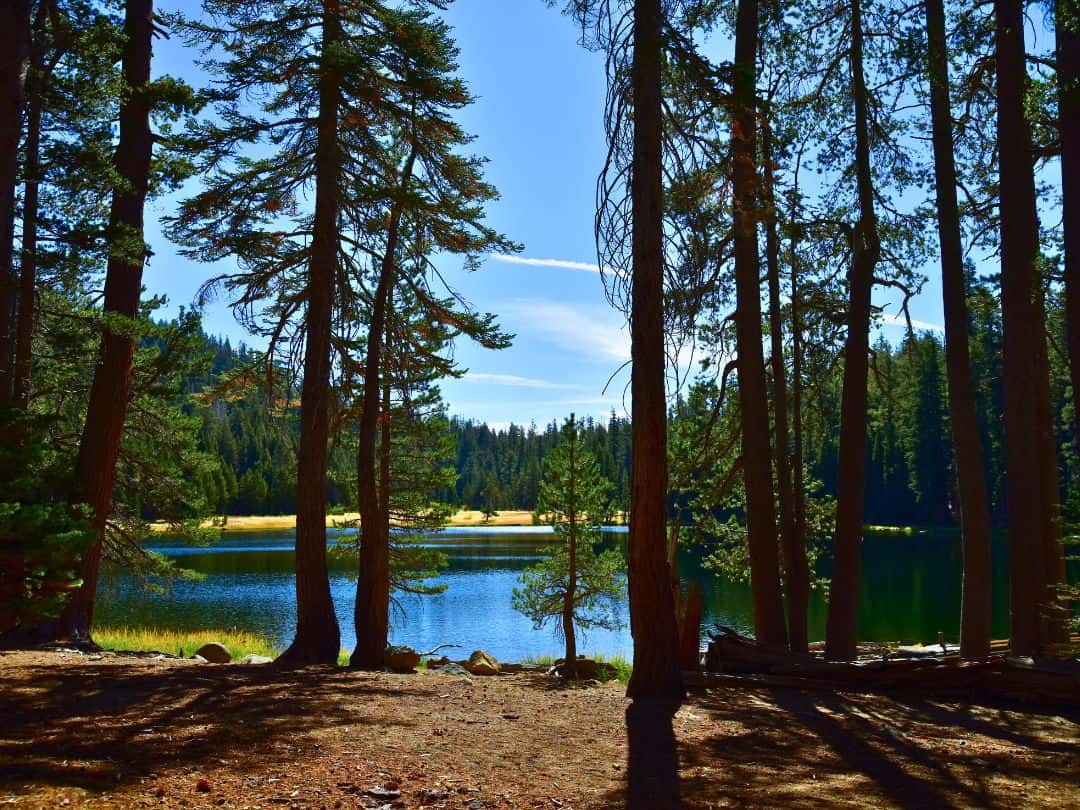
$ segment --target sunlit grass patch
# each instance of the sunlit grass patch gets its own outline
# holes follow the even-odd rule
[[[592,657],[599,663],[607,663],[614,667],[616,672],[616,680],[620,683],[628,683],[632,672],[632,663],[624,657],[620,655],[615,655],[608,657],[602,654],[598,654]]]
[[[632,670],[632,663],[620,655],[607,656],[601,654],[585,656],[599,663],[605,663],[614,667],[616,674],[614,679],[621,683],[628,683]],[[521,663],[530,665],[551,666],[555,665],[556,657],[551,655],[531,655],[522,659]]]
[[[234,660],[250,654],[275,657],[280,653],[269,640],[251,632],[233,629],[229,630],[217,629],[183,630],[149,627],[100,627],[95,629],[93,636],[96,643],[104,649],[122,651],[155,651],[188,658],[204,644],[211,642],[221,643],[229,650]]]
[[[904,526],[882,525],[867,524],[862,527],[865,534],[878,535],[912,536],[918,531],[912,526]]]

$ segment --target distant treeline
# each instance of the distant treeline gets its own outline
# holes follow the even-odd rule
[[[207,336],[207,342],[212,358],[207,374],[188,379],[185,386],[192,395],[190,407],[202,415],[198,448],[219,461],[204,483],[209,501],[222,514],[293,514],[296,509],[296,452],[298,432],[295,409],[269,405],[265,391],[256,383],[239,392],[220,381],[257,361],[257,355],[244,345],[233,347],[230,340]],[[456,488],[432,493],[432,498],[461,508],[534,510],[540,485],[542,460],[558,441],[558,427],[554,421],[541,429],[515,425],[497,430],[471,420],[449,419],[445,428],[452,433],[454,453],[445,460],[458,472]],[[630,466],[630,421],[612,414],[606,423],[588,419],[583,432],[588,448],[597,456],[603,474],[613,483],[613,499],[620,509],[628,505]],[[334,506],[355,508],[354,432],[347,429],[332,450],[328,476],[328,500]]]
[[[955,471],[949,421],[943,344],[938,333],[922,332],[893,345],[882,338],[874,347],[868,416],[866,522],[872,524],[947,526],[958,523]],[[191,406],[201,412],[200,448],[221,461],[205,483],[208,499],[221,514],[292,514],[296,508],[296,449],[298,430],[294,408],[268,407],[266,395],[257,385],[241,393],[206,395],[221,378],[253,363],[255,354],[242,344],[234,348],[228,339],[206,338],[213,358],[208,375],[188,380],[187,389],[194,394]],[[456,487],[432,493],[432,498],[464,509],[533,510],[536,505],[543,459],[557,441],[558,429],[555,420],[541,428],[533,424],[495,428],[456,416],[445,423],[453,439],[453,456],[445,460],[457,470]],[[995,523],[1004,523],[1005,511],[1001,373],[1002,337],[995,301],[986,285],[974,284],[971,293],[971,346],[987,481]],[[841,375],[837,367],[808,391],[805,405],[807,474],[819,483],[818,498],[833,498],[837,482]],[[583,437],[610,481],[616,509],[628,507],[631,460],[630,421],[613,413],[605,420],[586,419]],[[1065,415],[1069,392],[1066,368],[1059,358],[1051,358],[1052,387],[1057,409],[1061,481],[1064,501],[1077,489],[1078,467]],[[352,446],[346,438],[332,448],[327,494],[331,504],[352,509],[355,505],[355,469]],[[672,410],[672,429],[693,416],[682,401]],[[1051,328],[1061,328],[1061,307],[1051,306]]]

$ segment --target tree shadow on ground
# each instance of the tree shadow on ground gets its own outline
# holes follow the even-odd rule
[[[683,805],[679,763],[679,747],[673,723],[676,706],[670,701],[639,700],[629,702],[625,714],[625,726],[627,742],[626,759],[621,784],[606,794],[602,806],[606,808],[626,808],[630,810],[681,810]]]
[[[1075,775],[1079,718],[1073,709],[1062,713],[932,702],[922,697],[846,695],[829,692],[802,692],[792,689],[719,690],[691,697],[683,711],[684,722],[678,725],[684,796],[695,797],[687,806],[708,806],[734,801],[758,805],[793,807],[888,805],[911,807],[1007,807],[1015,805],[1018,797],[997,780],[1005,774],[1015,784],[1040,785],[1067,803],[1076,794]],[[1057,740],[1042,739],[1042,723],[1052,724]]]
[[[241,756],[254,767],[280,760],[284,752],[301,744],[307,731],[335,726],[355,726],[364,733],[384,734],[396,723],[358,710],[366,699],[382,693],[405,699],[422,693],[381,683],[348,670],[329,667],[286,669],[270,666],[185,666],[117,672],[116,666],[83,664],[76,667],[39,666],[23,671],[17,683],[0,673],[0,790],[18,792],[28,783],[102,790],[115,787],[119,780]]]
[[[626,806],[632,810],[677,810],[682,807],[680,792],[677,743],[673,726],[673,716],[677,707],[668,701],[633,700],[626,712],[628,747]]]

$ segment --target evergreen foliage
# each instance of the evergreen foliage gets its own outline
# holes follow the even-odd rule
[[[603,543],[599,528],[609,510],[611,483],[602,476],[599,463],[583,442],[582,426],[570,415],[559,434],[559,442],[544,462],[544,472],[537,507],[540,517],[554,528],[556,541],[545,549],[546,559],[525,571],[520,578],[521,587],[514,590],[512,607],[531,619],[538,629],[552,621],[565,639],[566,674],[576,678],[576,630],[597,627],[614,630],[619,624],[614,608],[625,587],[622,579],[623,557],[618,549],[595,550]]]
[[[922,331],[893,344],[880,337],[874,345],[869,390],[865,524],[954,527],[958,520],[944,373],[944,350],[939,333]],[[217,514],[292,514],[295,510],[295,481],[291,478],[296,436],[296,409],[270,408],[258,375],[250,372],[259,355],[244,345],[234,348],[228,340],[207,337],[214,373],[185,379],[186,389],[199,392],[188,407],[201,418],[199,449],[220,461],[208,475],[204,495]],[[559,442],[560,431],[556,424],[496,428],[461,417],[446,418],[443,438],[453,449],[446,478],[432,483],[431,499],[459,509],[536,510],[543,464]],[[1003,440],[1001,423],[1000,322],[991,283],[970,279],[972,358],[978,403],[977,413],[995,524],[1003,526],[1006,516],[1003,483]],[[676,491],[699,491],[683,483],[681,468],[697,464],[692,483],[708,475],[722,479],[738,453],[724,454],[722,437],[734,435],[731,410],[708,437],[699,431],[709,420],[718,390],[704,383],[691,388],[672,413],[674,446],[670,455]],[[816,483],[814,497],[826,507],[835,495],[837,434],[839,422],[839,379],[835,365],[823,360],[807,406],[807,476]],[[613,482],[610,518],[617,522],[627,505],[630,464],[630,421],[613,413],[606,422],[585,418],[579,427],[584,445],[595,457],[605,478]],[[1051,364],[1063,497],[1070,497],[1080,477],[1080,462],[1072,445],[1067,366],[1059,360]],[[332,504],[348,508],[353,502],[354,472],[347,431],[332,450],[327,497]],[[738,513],[739,481],[730,480],[723,491],[707,488],[723,522]],[[1055,336],[1064,330],[1061,302],[1050,301],[1050,321]],[[236,483],[246,477],[248,495],[240,495]],[[671,503],[674,516],[683,500],[677,493]]]

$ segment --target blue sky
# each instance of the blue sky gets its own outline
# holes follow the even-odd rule
[[[455,353],[469,371],[465,379],[446,382],[443,391],[453,413],[496,424],[543,424],[571,413],[606,417],[613,406],[620,414],[630,407],[622,392],[629,377],[624,369],[603,394],[604,385],[629,357],[629,342],[621,314],[608,307],[596,263],[593,230],[595,180],[605,154],[602,121],[605,82],[602,56],[582,49],[575,24],[538,0],[458,0],[447,13],[459,44],[461,72],[478,101],[460,116],[465,129],[477,136],[472,150],[490,159],[486,175],[502,195],[489,209],[489,223],[525,246],[514,262],[490,257],[479,271],[469,274],[447,268],[456,287],[481,310],[498,313],[502,327],[517,336],[512,348],[495,353],[461,343]],[[192,263],[178,255],[161,233],[156,220],[172,210],[174,198],[155,201],[147,211],[148,239],[155,254],[144,277],[148,293],[168,295],[171,311],[191,304],[200,283],[213,273],[211,266]],[[181,76],[195,85],[203,80],[179,42],[157,40],[155,71]],[[204,311],[206,331],[239,340],[246,337],[225,305],[217,302]],[[911,307],[912,316],[928,326],[941,323],[939,286],[932,280]],[[164,8],[195,12],[196,0],[175,0]],[[896,340],[902,333],[899,326],[885,325],[885,334]]]

